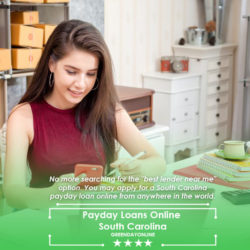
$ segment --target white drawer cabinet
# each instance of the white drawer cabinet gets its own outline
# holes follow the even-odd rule
[[[216,82],[214,83],[210,83],[207,88],[207,94],[210,95],[219,93],[228,92],[229,90],[229,80],[225,80],[225,81]]]
[[[175,156],[179,151],[189,149],[190,151],[190,156],[196,153],[199,134],[199,117],[200,95],[201,74],[185,73],[178,74],[170,73],[164,73],[156,72],[143,75],[143,87],[147,88],[154,89],[155,93],[153,99],[153,120],[157,123],[169,126],[170,130],[165,136],[165,149],[166,161],[169,163],[174,161],[176,157]]]
[[[206,131],[206,139],[208,142],[208,146],[214,147],[214,145],[219,145],[220,142],[224,141],[227,137],[227,135],[228,129],[226,124],[222,125],[220,125],[216,127],[208,128]]]
[[[202,74],[201,89],[201,95],[202,101],[200,107],[200,115],[199,132],[200,136],[199,145],[199,151],[204,151],[208,149],[216,147],[225,140],[231,138],[232,116],[232,109],[233,99],[232,95],[233,87],[233,63],[234,51],[236,47],[234,44],[222,44],[224,45],[212,46],[193,46],[189,45],[181,46],[177,45],[173,46],[175,56],[185,56],[189,57],[189,70],[192,72],[198,72]]]
[[[229,68],[225,68],[227,69],[221,69],[212,71],[208,71],[207,75],[208,81],[208,83],[215,82],[217,82],[221,80],[225,80],[229,79]]]
[[[216,69],[218,69],[218,67],[229,67],[230,63],[230,60],[228,56],[221,56],[223,57],[219,57],[208,59],[208,71]]]
[[[177,106],[185,107],[183,106],[193,105],[198,106],[198,101],[199,99],[198,94],[199,96],[199,91],[197,90],[192,90],[190,91],[186,91],[182,93],[180,93],[173,95],[173,103],[174,107],[179,107]]]
[[[217,106],[219,104],[225,104],[229,102],[229,96],[228,92],[224,93],[212,95],[209,95],[207,101],[207,105],[208,109],[210,107]]]
[[[168,132],[167,139],[168,144],[173,144],[182,143],[183,141],[192,140],[193,138],[197,138],[198,135],[197,130],[198,122],[196,119],[192,119],[194,120],[191,120],[174,124],[172,124],[172,131],[171,129],[169,134]]]
[[[228,108],[227,106],[219,107],[218,106],[215,108],[207,111],[207,121],[206,123],[207,127],[214,125],[217,125],[219,123],[227,122],[228,118]]]

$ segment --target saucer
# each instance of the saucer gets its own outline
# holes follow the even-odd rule
[[[244,156],[234,157],[227,157],[224,155],[224,151],[223,150],[219,150],[215,152],[215,155],[222,158],[226,159],[235,160],[245,160],[249,158],[250,158],[250,154],[247,154],[247,152]]]

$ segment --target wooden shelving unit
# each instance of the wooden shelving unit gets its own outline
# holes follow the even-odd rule
[[[11,11],[23,11],[27,10],[32,11],[39,11],[39,15],[40,23],[57,24],[64,20],[69,20],[69,3],[53,3],[49,4],[45,3],[15,3],[8,0],[0,1],[0,48],[6,48],[11,49],[11,28],[10,15]],[[22,77],[26,77],[26,83],[29,83],[33,75],[33,68],[28,70],[16,70],[0,71],[0,129],[7,120],[8,114],[8,84],[10,79]],[[0,174],[0,186],[3,181],[3,165]]]

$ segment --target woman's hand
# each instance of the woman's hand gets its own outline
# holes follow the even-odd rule
[[[143,174],[143,170],[142,166],[143,160],[137,159],[138,160],[133,160],[131,163],[127,164],[127,162],[131,159],[127,158],[125,158],[117,160],[109,165],[113,168],[117,168],[118,169],[122,176],[142,176]]]
[[[131,159],[132,158],[118,159],[109,165],[113,168],[117,168],[121,174],[121,175],[126,176],[139,176],[137,177],[146,176],[159,176],[165,173],[166,169],[166,164],[164,160],[160,156],[156,156],[154,157],[150,157],[142,159],[138,159],[134,160],[128,164],[127,164]]]

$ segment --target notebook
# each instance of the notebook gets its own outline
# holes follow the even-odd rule
[[[248,159],[240,161],[232,160],[228,160],[221,158],[217,156],[213,153],[209,154],[204,154],[201,159],[207,160],[224,167],[231,168],[235,170],[242,171],[250,171],[250,159]]]
[[[199,178],[208,177],[212,177],[214,176],[200,169],[195,165],[192,166],[186,167],[175,171],[173,172],[175,175],[179,175],[187,177],[201,177]],[[250,181],[244,181],[228,182],[216,177],[213,182],[215,184],[226,186],[234,188],[243,189],[250,189]]]

